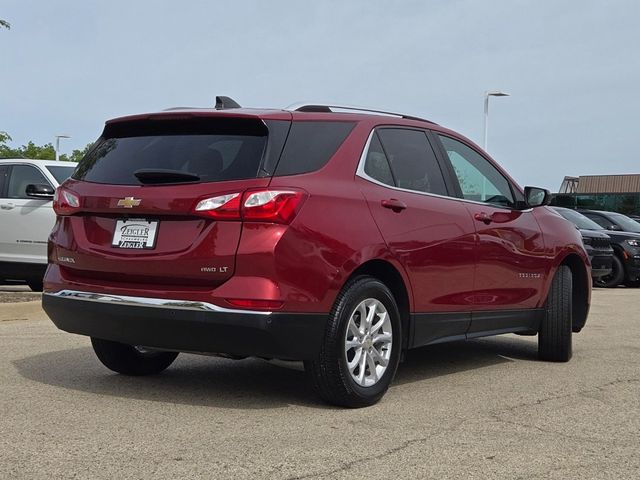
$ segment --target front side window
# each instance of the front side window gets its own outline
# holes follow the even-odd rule
[[[37,185],[38,184],[50,185],[50,183],[38,169],[29,165],[13,165],[8,185],[8,198],[21,199],[27,199],[32,198],[26,195],[26,189],[29,184]]]
[[[471,200],[510,208],[515,206],[513,194],[508,181],[490,162],[477,152],[463,143],[446,136],[438,135],[445,149],[459,183],[464,199]]]
[[[418,130],[391,128],[382,128],[377,131],[381,149],[376,151],[376,155],[384,153],[390,167],[392,177],[397,187],[404,189],[427,193],[432,193],[440,195],[447,195],[444,179],[434,152],[426,136],[425,132]],[[384,163],[382,163],[381,172],[384,175]]]

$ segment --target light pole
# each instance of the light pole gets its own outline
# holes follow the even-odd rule
[[[62,138],[66,139],[71,138],[70,136],[66,135],[56,135],[55,138],[56,138],[55,155],[55,160],[58,161],[59,161],[59,149],[60,139]]]
[[[500,91],[486,91],[484,97],[484,140],[483,147],[485,151],[487,150],[488,136],[488,131],[489,109],[489,97],[493,96],[497,97],[501,97],[510,96],[510,94]]]

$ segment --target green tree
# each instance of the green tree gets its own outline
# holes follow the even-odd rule
[[[55,160],[55,150],[52,144],[48,143],[42,146],[36,145],[33,141],[29,141],[27,144],[17,148],[13,148],[7,144],[13,139],[7,132],[0,131],[0,158],[25,158],[32,159]],[[91,147],[93,143],[89,143],[82,149],[73,150],[71,154],[64,154],[60,155],[60,161],[79,161],[87,152]]]
[[[70,155],[64,154],[60,155],[60,160],[66,161],[79,162],[86,154],[90,150],[94,143],[89,143],[82,149],[74,149]]]
[[[4,20],[0,19],[0,28],[5,28],[9,30],[11,27],[10,23]]]

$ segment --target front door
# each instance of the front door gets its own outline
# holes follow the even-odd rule
[[[517,313],[522,310],[531,310],[537,306],[541,297],[546,263],[543,236],[531,209],[520,209],[521,194],[491,162],[470,146],[448,136],[440,135],[440,141],[457,177],[465,204],[473,219],[478,240],[473,308],[474,314],[469,336],[481,331],[498,330],[511,327],[529,312]]]

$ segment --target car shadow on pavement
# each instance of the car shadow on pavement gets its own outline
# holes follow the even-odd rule
[[[159,375],[144,377],[130,377],[110,372],[98,362],[91,347],[50,352],[26,357],[13,362],[20,375],[32,381],[57,387],[95,394],[158,402],[237,409],[264,409],[283,408],[293,404],[318,408],[334,408],[323,403],[314,393],[306,381],[304,372],[299,369],[280,366],[258,359],[233,360],[215,357],[181,354],[171,367]],[[396,386],[509,362],[514,359],[536,360],[536,352],[533,343],[503,338],[491,338],[430,346],[410,351],[405,362],[401,364],[394,382]]]
[[[432,345],[408,351],[405,360],[400,366],[395,378],[394,384],[399,385],[492,366],[512,362],[516,360],[537,361],[537,344],[514,335],[493,337]]]

